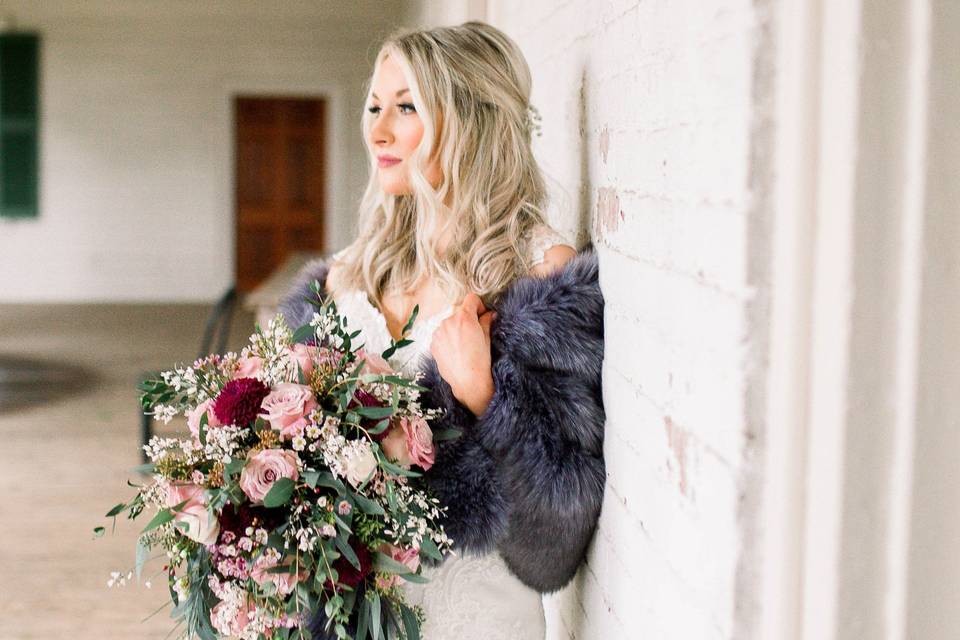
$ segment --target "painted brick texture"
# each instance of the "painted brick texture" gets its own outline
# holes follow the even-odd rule
[[[747,274],[755,49],[759,43],[757,10],[751,0],[529,1],[521,3],[491,0],[487,19],[515,38],[526,54],[534,79],[533,103],[543,114],[543,135],[536,142],[539,160],[561,196],[553,224],[596,245],[601,263],[601,283],[606,297],[604,395],[608,416],[605,446],[608,475],[601,523],[584,566],[571,586],[546,598],[549,639],[675,638],[696,640],[735,637],[738,577],[745,536],[739,513],[749,448],[745,395],[749,372],[747,322],[752,293]]]

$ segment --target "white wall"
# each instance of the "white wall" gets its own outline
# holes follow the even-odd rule
[[[890,0],[885,3],[784,0],[778,4],[776,184],[772,344],[770,402],[763,526],[765,562],[754,600],[763,616],[759,636],[787,640],[954,639],[960,622],[960,475],[956,462],[960,447],[960,367],[958,363],[960,260],[957,165],[960,160],[960,91],[956,82],[960,8],[954,0]]]
[[[356,208],[367,173],[359,126],[362,103],[361,85],[369,73],[377,42],[394,27],[403,3],[357,3],[164,2],[97,0],[91,2],[4,0],[0,14],[13,17],[19,28],[42,33],[41,210],[37,220],[0,220],[0,302],[52,301],[207,300],[218,296],[232,279],[234,247],[231,97],[238,93],[271,93],[325,97],[329,105],[327,240],[331,250],[350,240]]]
[[[587,232],[599,251],[606,308],[604,399],[608,414],[605,447],[608,474],[603,514],[587,560],[571,586],[548,599],[549,638],[853,640],[957,637],[960,564],[958,349],[960,257],[957,168],[960,156],[960,92],[956,80],[960,11],[953,0],[850,1],[786,0],[490,2],[486,16],[518,41],[532,66],[535,104],[545,115],[537,157],[579,202],[555,213],[558,226]]]
[[[488,4],[488,19],[517,40],[529,60],[534,80],[533,103],[543,114],[543,136],[535,142],[539,161],[572,195],[572,207],[553,222],[562,228],[589,234],[599,251],[602,286],[606,297],[604,399],[608,414],[605,449],[608,477],[602,516],[587,562],[571,586],[547,600],[551,638],[735,638],[742,623],[737,603],[746,527],[741,521],[759,490],[749,482],[757,426],[752,411],[758,391],[754,353],[764,347],[764,330],[756,326],[757,274],[751,270],[751,256],[764,252],[764,239],[751,237],[759,226],[753,182],[757,166],[754,147],[765,138],[755,119],[758,88],[754,79],[763,26],[756,3],[746,0],[695,1],[509,2],[494,0]]]

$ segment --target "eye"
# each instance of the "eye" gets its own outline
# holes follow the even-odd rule
[[[415,113],[416,111],[415,106],[410,103],[401,103],[398,105],[402,112],[403,113]],[[409,109],[409,111],[402,111],[405,109]]]
[[[376,106],[370,106],[372,107],[368,107],[367,111],[372,114],[376,114],[380,112],[380,107]]]

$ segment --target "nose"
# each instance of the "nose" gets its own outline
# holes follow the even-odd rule
[[[390,117],[386,112],[382,111],[376,115],[371,126],[370,135],[373,146],[388,145],[393,141],[392,126]]]

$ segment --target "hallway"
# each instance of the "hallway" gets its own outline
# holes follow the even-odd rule
[[[166,608],[145,623],[140,622],[168,600],[164,576],[154,576],[151,590],[134,582],[120,588],[107,588],[110,572],[133,568],[136,533],[147,523],[118,519],[115,535],[110,535],[110,522],[101,516],[115,504],[130,497],[124,480],[138,481],[128,470],[139,463],[139,422],[136,386],[140,373],[194,359],[208,310],[206,305],[5,305],[0,308],[0,366],[8,360],[36,360],[84,379],[67,383],[61,378],[54,384],[71,389],[42,403],[13,405],[0,377],[0,517],[5,535],[0,551],[0,640],[52,639],[164,638],[173,627]],[[235,349],[243,345],[252,325],[251,317],[238,311],[228,348]],[[163,564],[156,560],[148,565],[144,579],[156,574]],[[96,541],[91,530],[99,525],[107,526],[107,535]]]

